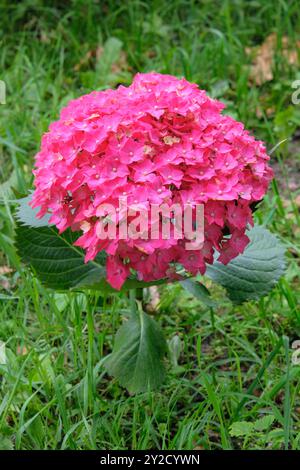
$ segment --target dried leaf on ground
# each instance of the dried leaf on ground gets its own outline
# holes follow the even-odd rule
[[[13,269],[6,265],[2,265],[4,266],[0,266],[0,275],[2,275],[9,274],[13,272]]]
[[[23,356],[28,354],[28,350],[26,346],[24,345],[18,345],[17,348],[17,352],[16,350],[17,355]]]
[[[10,283],[10,279],[6,277],[7,274],[11,274],[13,271],[13,269],[6,265],[2,265],[1,267],[0,265],[0,287],[1,287],[5,290],[9,290],[11,286]]]
[[[0,287],[1,287],[5,290],[9,290],[10,288],[10,284],[9,280],[5,278],[1,278],[0,281]]]
[[[300,208],[300,193],[299,195],[295,197],[294,203],[296,206],[296,207]]]
[[[254,56],[250,71],[249,80],[257,85],[261,85],[264,83],[273,79],[273,74],[274,58],[278,39],[276,34],[272,32],[259,47],[250,47],[246,48],[246,54]],[[297,41],[295,44],[291,44],[286,36],[281,37],[281,51],[282,55],[290,65],[298,65],[299,63],[298,51],[300,50],[300,41]]]
[[[103,51],[103,48],[101,47],[96,48],[98,49],[89,50],[74,67],[74,71],[78,72],[79,71],[83,68],[88,66],[93,58],[96,58],[98,61],[98,57],[100,57]]]

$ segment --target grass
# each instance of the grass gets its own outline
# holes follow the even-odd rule
[[[299,136],[300,108],[291,104],[292,81],[300,77],[296,67],[289,64],[284,53],[283,38],[288,36],[292,49],[300,36],[299,2],[286,0],[197,2],[192,0],[108,2],[75,0],[63,3],[34,1],[12,2],[2,0],[0,7],[0,53],[1,77],[7,85],[7,102],[0,106],[0,183],[8,180],[21,195],[32,186],[33,155],[38,150],[41,136],[51,121],[57,118],[60,108],[70,99],[92,90],[130,83],[133,73],[152,70],[184,76],[227,104],[227,112],[242,121],[272,148],[282,140],[287,139],[272,155],[277,178],[255,218],[278,234],[288,249],[288,268],[285,276],[269,296],[258,302],[235,307],[226,301],[213,312],[176,285],[160,288],[160,304],[155,314],[168,340],[180,345],[180,354],[170,353],[167,380],[161,391],[131,396],[103,371],[100,361],[112,348],[114,334],[129,309],[129,299],[124,295],[105,299],[98,293],[74,293],[58,294],[44,288],[30,272],[21,266],[13,245],[14,227],[14,197],[7,184],[1,187],[0,222],[0,306],[1,312],[0,339],[6,343],[7,363],[0,366],[0,449],[221,449],[300,449],[300,368],[291,362],[291,343],[300,337],[300,315],[299,258],[300,245],[299,214]],[[261,44],[273,31],[278,35],[274,58],[273,79],[258,86],[249,82],[250,57],[244,50]],[[222,293],[213,286],[214,296],[221,297]]]

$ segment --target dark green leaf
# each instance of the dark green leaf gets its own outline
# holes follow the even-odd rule
[[[100,253],[93,262],[84,263],[84,253],[81,248],[73,246],[73,244],[80,234],[68,230],[61,234],[58,233],[57,229],[51,226],[35,228],[18,225],[16,231],[16,243],[17,249],[21,258],[25,263],[30,264],[42,282],[49,287],[62,290],[82,286],[86,286],[98,282],[105,277],[105,256]]]
[[[18,224],[16,230],[16,246],[19,254],[23,262],[32,266],[37,276],[48,287],[59,290],[64,290],[72,288],[87,287],[91,289],[101,291],[107,294],[111,294],[119,292],[111,287],[106,280],[106,272],[105,268],[106,260],[106,253],[100,252],[94,260],[87,263],[84,262],[84,251],[78,247],[72,245],[81,234],[78,232],[73,232],[69,229],[60,235],[54,226],[40,227],[33,227]],[[122,288],[122,292],[133,288],[148,287],[152,285],[163,284],[165,280],[149,282],[145,282],[132,279],[127,279]]]
[[[257,300],[270,292],[283,274],[285,269],[284,248],[277,238],[266,229],[260,226],[256,226],[247,233],[251,241],[243,253],[234,259],[229,264],[224,265],[216,261],[213,265],[208,265],[206,273],[211,279],[225,287],[231,300],[238,304],[248,300]]]
[[[139,311],[123,324],[117,333],[113,352],[104,360],[104,365],[108,373],[118,379],[121,385],[125,387],[132,393],[139,393],[158,388],[164,380],[165,376],[165,371],[162,363],[162,359],[166,349],[166,342],[156,322],[148,315],[143,312],[139,309]]]

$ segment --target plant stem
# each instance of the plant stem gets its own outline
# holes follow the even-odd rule
[[[136,296],[136,289],[130,289],[129,291],[130,307],[131,315],[133,316],[135,315],[137,311]]]
[[[143,300],[143,288],[140,288],[140,287],[136,289],[136,299],[142,302]]]
[[[137,301],[142,302],[143,300],[143,289],[141,288],[137,288],[135,289],[131,289],[129,290],[130,308],[131,314],[134,315],[137,313]]]

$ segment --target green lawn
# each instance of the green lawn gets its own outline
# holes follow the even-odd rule
[[[7,86],[6,104],[0,105],[0,184],[0,270],[0,340],[6,343],[6,364],[0,365],[0,449],[300,449],[300,367],[292,363],[292,342],[300,338],[300,274],[299,265],[300,243],[300,150],[299,145],[300,105],[292,105],[292,82],[300,77],[300,60],[297,67],[296,41],[300,39],[300,1],[276,0],[195,1],[191,0],[147,1],[118,1],[74,0],[66,2],[36,0],[17,2],[3,0],[0,4],[0,78]],[[271,155],[277,178],[255,216],[256,220],[278,235],[287,248],[287,270],[285,276],[271,294],[257,303],[251,302],[235,308],[226,299],[213,311],[191,296],[178,284],[159,288],[160,302],[154,314],[170,343],[167,379],[161,391],[131,396],[105,373],[100,361],[112,348],[114,335],[129,309],[127,294],[105,298],[98,293],[76,293],[58,294],[44,288],[29,270],[21,265],[13,245],[15,198],[32,188],[32,165],[42,134],[67,101],[90,91],[130,83],[135,72],[152,70],[182,76],[197,83],[211,95],[225,102],[229,114],[241,121],[260,138],[265,140],[269,150],[285,139]],[[271,33],[276,33],[273,54],[272,79],[258,84],[251,74],[251,62],[257,49]],[[223,292],[205,280],[218,300],[224,298]]]

